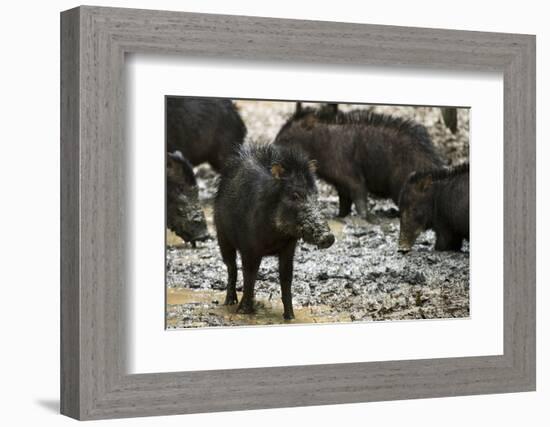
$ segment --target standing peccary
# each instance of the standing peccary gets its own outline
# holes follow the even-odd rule
[[[403,187],[400,198],[400,224],[399,251],[408,252],[421,232],[427,229],[433,229],[436,234],[436,240],[435,249],[441,251],[450,250],[461,251],[463,239],[469,239],[469,164],[464,164],[453,168],[422,172],[415,172],[410,176]]]
[[[401,187],[410,173],[414,171],[442,167],[443,163],[435,149],[425,128],[409,120],[378,114],[364,110],[354,110],[348,113],[339,112],[336,107],[331,115],[327,106],[317,110],[308,107],[297,109],[293,116],[283,125],[276,138],[275,144],[288,147],[295,146],[304,150],[310,158],[318,161],[318,176],[336,187],[339,198],[339,217],[350,214],[352,202],[355,204],[358,214],[367,219],[373,219],[368,212],[368,192],[380,198],[391,198],[397,205]]]
[[[218,173],[222,169],[227,158],[235,153],[244,140],[246,133],[246,128],[232,100],[220,99],[177,97],[166,97],[166,128],[167,150],[171,152],[178,150],[195,166],[207,161]]]
[[[321,248],[329,248],[335,241],[326,221],[320,216],[314,173],[316,164],[297,151],[271,145],[246,145],[241,148],[238,155],[231,160],[223,170],[214,206],[214,218],[221,255],[228,270],[228,281],[225,305],[237,304],[236,282],[237,278],[236,251],[240,253],[242,263],[244,292],[237,311],[244,313],[254,313],[254,285],[262,257],[275,254],[279,259],[279,274],[285,320],[294,318],[291,290],[295,246],[300,238]]]
[[[195,241],[205,240],[209,237],[205,215],[199,203],[197,183],[191,165],[182,155],[178,150],[177,152],[167,154],[166,184],[167,206],[167,226],[182,239],[195,245]]]

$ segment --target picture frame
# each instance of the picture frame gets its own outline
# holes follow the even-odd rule
[[[535,293],[536,274],[535,171],[535,36],[529,35],[493,33],[159,11],[82,6],[61,13],[61,414],[82,420],[239,410],[527,391],[536,390]],[[498,356],[456,357],[451,358],[142,374],[126,374],[125,290],[128,275],[125,195],[126,173],[124,110],[124,60],[127,53],[175,54],[203,57],[273,60],[312,64],[367,65],[503,72],[504,88],[504,259],[503,354]]]

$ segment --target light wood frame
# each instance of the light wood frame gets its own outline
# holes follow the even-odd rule
[[[252,409],[535,390],[535,36],[476,32],[172,12],[108,8],[84,6],[61,13],[61,412],[78,420]],[[504,73],[504,355],[497,356],[455,358],[131,375],[126,374],[125,286],[127,276],[125,210],[126,167],[124,118],[124,62],[126,53],[178,54],[183,56],[270,60],[312,64],[410,66],[457,70],[490,70]]]

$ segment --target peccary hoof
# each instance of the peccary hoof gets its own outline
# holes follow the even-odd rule
[[[381,222],[379,218],[373,213],[369,211],[365,216],[364,214],[364,219],[369,223],[373,225],[379,225]]]
[[[351,208],[344,208],[340,207],[337,216],[342,218],[348,216],[351,212]]]
[[[255,313],[253,302],[246,302],[242,300],[241,301],[237,309],[237,313],[247,314],[251,314]]]
[[[289,312],[291,313],[284,313],[283,316],[284,320],[291,320],[295,318],[295,317],[293,312]]]
[[[224,303],[224,305],[234,305],[238,303],[238,300],[236,295],[232,296],[226,296]]]

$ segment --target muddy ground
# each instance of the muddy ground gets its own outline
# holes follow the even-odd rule
[[[397,252],[399,225],[396,208],[390,200],[372,200],[372,208],[381,221],[379,225],[368,224],[354,214],[344,219],[337,218],[338,199],[333,187],[319,181],[320,199],[324,214],[337,239],[332,247],[322,251],[301,241],[296,251],[292,289],[295,318],[291,323],[308,323],[469,317],[469,249],[466,241],[461,252],[434,252],[435,235],[430,231],[421,234],[411,254],[403,255]],[[183,242],[169,232],[167,254],[167,328],[278,324],[287,323],[282,317],[283,309],[281,301],[276,258],[266,257],[262,262],[256,284],[257,313],[253,315],[235,314],[236,306],[228,307],[222,305],[225,296],[226,270],[219,253],[216,240],[198,243],[196,248]],[[404,107],[360,106],[379,112],[413,119],[425,125],[438,149],[453,165],[468,160],[469,146],[469,110],[459,110],[459,132],[455,136],[442,124],[439,108],[419,107]],[[293,103],[261,102],[237,102],[239,109],[248,130],[247,140],[271,141],[294,107]],[[196,168],[201,201],[204,207],[211,234],[215,236],[212,220],[212,203],[218,177],[206,164]],[[242,291],[242,276],[239,263],[238,292]],[[341,106],[342,110],[359,106]]]

